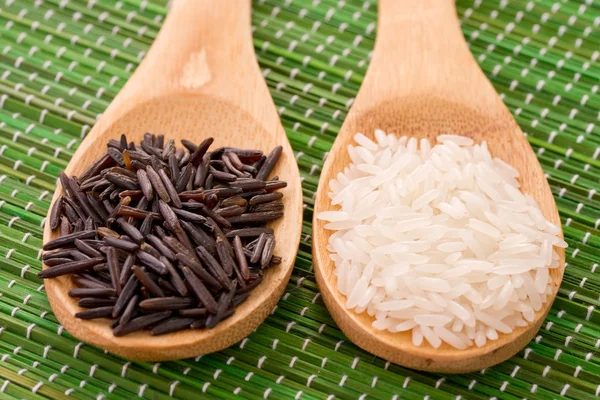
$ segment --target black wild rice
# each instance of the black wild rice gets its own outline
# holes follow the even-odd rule
[[[109,298],[86,297],[82,298],[78,301],[78,305],[82,308],[94,308],[108,306],[112,306],[116,303],[117,297]]]
[[[48,266],[55,266],[67,263],[72,261],[71,258],[53,258],[46,260],[45,263]]]
[[[75,318],[86,319],[108,318],[112,315],[113,307],[112,305],[108,306],[105,306],[88,309],[75,314]]]
[[[115,289],[109,288],[83,288],[79,287],[81,288],[76,288],[69,291],[69,297],[76,297],[80,298],[87,297],[109,297],[117,295]]]
[[[190,318],[172,317],[164,321],[152,328],[151,333],[154,336],[178,331],[188,329],[192,323],[196,322],[197,318]]]
[[[49,278],[53,278],[58,276],[80,272],[91,269],[95,266],[103,262],[105,260],[99,257],[97,258],[93,258],[86,260],[81,260],[73,261],[65,263],[55,266],[49,268],[42,271],[38,274],[39,277],[44,279]]]
[[[187,297],[159,297],[155,298],[147,299],[140,301],[139,306],[141,309],[146,311],[151,310],[158,310],[162,311],[167,310],[178,310],[186,308],[191,306],[196,303],[193,298]]]
[[[152,336],[188,329],[209,329],[232,315],[263,279],[263,270],[281,262],[281,258],[273,254],[276,244],[272,229],[264,226],[283,215],[283,194],[276,191],[287,186],[276,177],[269,177],[282,153],[280,145],[266,157],[262,151],[222,147],[211,152],[212,137],[197,145],[184,139],[182,148],[176,148],[174,140],[165,141],[162,135],[145,134],[141,144],[129,143],[125,136],[109,142],[105,153],[88,167],[80,177],[59,174],[63,192],[52,205],[48,220],[51,229],[61,234],[45,244],[43,259],[46,268],[38,275],[42,278],[52,278],[68,274],[76,287],[68,292],[84,310],[75,315],[82,319],[110,318],[115,337],[150,328]]]
[[[192,308],[188,309],[183,309],[179,310],[179,314],[182,316],[195,317],[203,316],[207,315],[208,311],[206,308]]]
[[[145,329],[163,320],[171,315],[171,311],[162,311],[164,312],[159,312],[145,315],[135,318],[126,323],[122,325],[117,325],[113,330],[113,334],[116,336],[123,336],[130,333],[140,330]]]
[[[130,300],[118,321],[118,325],[123,325],[127,323],[131,318],[138,307],[139,297],[138,295],[134,295]]]

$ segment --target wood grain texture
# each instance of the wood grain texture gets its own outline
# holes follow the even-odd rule
[[[457,18],[453,0],[380,0],[378,33],[373,57],[364,82],[323,168],[316,197],[314,214],[339,208],[330,204],[328,182],[351,161],[346,149],[358,131],[373,139],[376,128],[392,133],[433,140],[444,132],[472,137],[476,142],[487,141],[492,155],[509,163],[520,172],[521,189],[536,199],[545,217],[556,225],[561,226],[555,202],[538,160],[520,129],[473,58],[464,40]],[[451,373],[470,372],[491,366],[507,359],[524,347],[538,331],[554,300],[563,275],[565,256],[563,249],[559,249],[561,268],[551,270],[554,290],[549,300],[535,316],[534,322],[509,334],[500,334],[499,340],[489,341],[483,348],[473,347],[466,350],[458,350],[444,343],[439,349],[434,349],[426,342],[420,347],[413,346],[410,332],[393,333],[377,330],[371,326],[374,319],[365,313],[359,315],[345,308],[346,297],[338,291],[334,264],[330,259],[326,246],[331,232],[324,229],[325,222],[313,218],[313,256],[316,278],[326,306],[343,332],[358,346],[378,356],[404,366],[421,370]]]
[[[244,338],[260,325],[278,301],[290,277],[298,246],[302,223],[302,193],[298,168],[294,156],[255,58],[251,37],[249,0],[175,0],[155,43],[145,59],[75,153],[66,170],[68,175],[78,175],[94,160],[104,153],[109,139],[117,139],[125,132],[129,140],[139,142],[145,132],[164,134],[166,139],[187,139],[198,143],[209,135],[215,138],[213,148],[228,146],[269,151],[278,145],[283,145],[283,152],[278,165],[272,173],[288,183],[283,199],[286,212],[284,216],[270,225],[274,229],[277,242],[275,253],[282,257],[282,263],[265,273],[264,281],[250,294],[249,299],[239,307],[233,316],[209,330],[185,331],[154,337],[148,332],[139,332],[123,337],[114,337],[107,320],[86,321],[74,318],[74,314],[81,310],[67,292],[74,287],[69,277],[45,280],[45,287],[54,312],[61,323],[74,337],[133,360],[158,361],[189,357],[221,350]],[[44,242],[56,237],[46,223]],[[62,190],[59,184],[53,202]]]

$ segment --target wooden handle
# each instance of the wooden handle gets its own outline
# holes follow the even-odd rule
[[[381,32],[381,28],[387,29],[389,24],[406,24],[407,21],[424,22],[429,18],[433,18],[433,21],[439,21],[442,16],[449,19],[456,19],[454,0],[379,0],[379,9],[378,13],[379,19],[379,24],[378,28]]]
[[[228,98],[228,89],[244,83],[250,77],[254,78],[257,68],[252,42],[251,25],[251,8],[249,0],[174,0],[172,6],[156,40],[135,76],[145,83],[146,88],[161,94],[170,94],[186,92],[195,93],[199,92],[212,94]]]
[[[131,78],[110,105],[92,133],[96,132],[101,133],[108,126],[134,108],[147,101],[173,95],[209,95],[225,100],[253,114],[257,106],[252,103],[257,98],[270,100],[268,90],[261,76],[254,52],[252,41],[250,0],[173,0],[166,19],[150,50]]]
[[[463,37],[452,0],[380,0],[379,5],[378,31],[373,59],[357,101],[359,108],[364,109],[375,102],[395,99],[406,96],[417,97],[440,97],[456,101],[482,111],[498,102],[498,97],[473,58]]]
[[[87,137],[83,147],[92,143],[98,135],[102,135],[110,126],[136,107],[144,107],[147,102],[161,98],[166,99],[175,96],[190,96],[212,98],[222,101],[253,116],[264,129],[285,141],[285,133],[281,125],[271,97],[256,60],[252,41],[250,0],[174,0],[165,22],[146,57]]]
[[[250,0],[231,0],[227,2],[216,0],[174,0],[159,34],[149,52],[123,90],[130,97],[148,99],[170,94],[193,93],[215,94],[223,98],[228,98],[228,89],[243,82],[250,77],[254,77],[258,69],[253,52],[250,19]]]

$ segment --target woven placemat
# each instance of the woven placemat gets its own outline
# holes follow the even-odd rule
[[[165,1],[114,0],[1,0],[0,10],[0,398],[55,399],[205,398],[338,399],[595,399],[600,395],[600,230],[600,142],[599,85],[600,2],[544,0],[538,1],[458,1],[457,8],[471,50],[528,137],[545,170],[559,208],[569,249],[565,277],[551,312],[535,340],[513,358],[493,368],[466,375],[425,374],[390,364],[355,347],[336,327],[321,301],[312,271],[310,241],[313,198],[324,159],[363,79],[374,43],[377,6],[373,1],[327,0],[260,0],[253,3],[254,41],[259,61],[302,172],[305,208],[302,240],[294,272],[283,298],[265,323],[246,339],[224,351],[192,359],[162,363],[132,363],[75,340],[56,322],[39,279],[42,227],[59,170],[65,167],[81,140],[132,73],[154,39],[166,14]]]

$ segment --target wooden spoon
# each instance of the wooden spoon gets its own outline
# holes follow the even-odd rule
[[[175,0],[159,35],[145,59],[75,153],[66,170],[68,175],[78,175],[93,161],[105,152],[107,142],[125,133],[130,141],[140,142],[145,132],[165,134],[166,139],[187,139],[197,143],[209,136],[216,138],[212,148],[227,146],[270,151],[277,145],[283,145],[283,153],[273,174],[289,184],[284,190],[285,216],[273,224],[277,243],[275,253],[283,258],[282,263],[266,273],[263,281],[231,317],[209,330],[190,330],[154,337],[147,332],[140,332],[121,337],[114,337],[107,320],[86,321],[74,318],[74,314],[81,310],[67,292],[74,287],[69,276],[45,280],[45,287],[55,315],[70,333],[80,339],[119,355],[135,360],[153,361],[175,359],[213,352],[228,347],[251,333],[270,313],[283,292],[292,270],[301,232],[302,214],[302,194],[298,170],[292,150],[281,125],[270,94],[256,62],[251,35],[250,0],[238,0],[234,6],[219,0]],[[44,234],[45,243],[56,236],[46,223]],[[53,200],[62,191],[59,184]]]
[[[338,209],[330,203],[328,183],[351,162],[346,149],[358,131],[373,139],[375,129],[382,129],[388,133],[426,138],[435,142],[436,136],[445,133],[461,134],[472,138],[477,142],[487,140],[492,156],[500,158],[514,166],[521,174],[521,189],[537,200],[545,217],[560,227],[560,220],[551,191],[538,161],[522,132],[499,97],[474,60],[464,40],[457,18],[453,0],[380,0],[378,33],[373,58],[357,98],[335,142],[322,171],[313,214]],[[357,314],[346,309],[346,297],[338,291],[334,265],[326,248],[331,231],[324,230],[325,221],[313,220],[313,256],[317,281],[325,303],[337,324],[348,337],[361,348],[390,361],[412,368],[430,371],[457,373],[473,371],[493,365],[509,358],[525,346],[537,332],[549,310],[562,278],[564,267],[564,251],[560,250],[561,268],[551,270],[554,291],[530,326],[515,329],[512,334],[502,334],[498,340],[490,341],[482,348],[472,347],[466,350],[458,350],[446,344],[435,350],[426,343],[419,347],[413,347],[410,332],[394,333],[374,329],[371,325],[374,319],[365,313]]]

